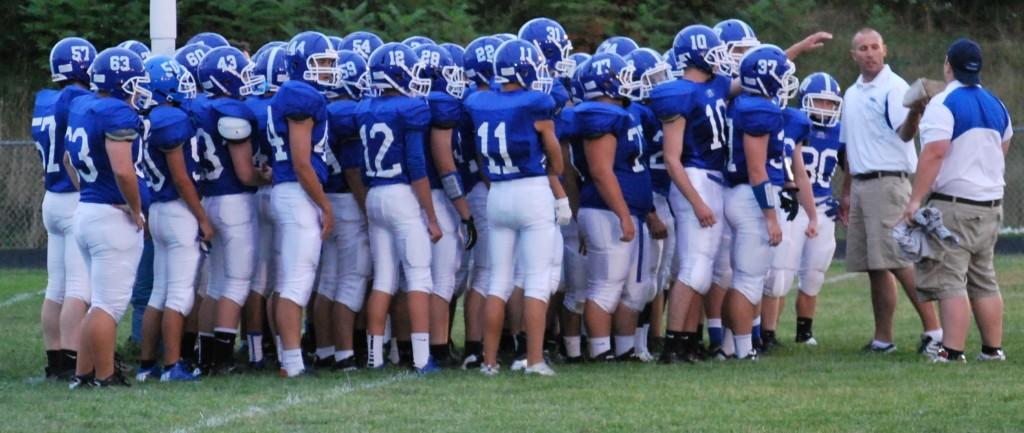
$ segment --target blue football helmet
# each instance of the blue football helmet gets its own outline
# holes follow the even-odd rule
[[[631,38],[624,36],[612,36],[601,43],[595,51],[595,53],[610,52],[616,53],[623,58],[633,51],[639,48],[639,45]]]
[[[237,98],[259,93],[263,87],[262,77],[253,74],[254,64],[238,49],[228,46],[223,46],[209,51],[201,63],[199,69],[200,81],[205,91],[215,95],[222,95]]]
[[[467,81],[462,67],[456,64],[448,50],[436,45],[424,44],[414,49],[419,59],[413,71],[415,76],[427,78],[431,80],[430,88],[436,91],[443,91],[460,100],[464,93]],[[429,92],[429,88],[426,93],[420,89],[416,89],[417,93],[425,94]]]
[[[169,56],[158,55],[152,56],[145,60],[144,65],[149,78],[148,82],[143,84],[144,88],[152,94],[151,107],[164,103],[180,104],[187,99],[196,98],[196,82],[186,68]]]
[[[839,123],[843,103],[842,92],[839,84],[830,74],[823,72],[817,72],[806,76],[800,86],[799,95],[801,99],[802,110],[806,112],[813,125],[823,127],[834,127]],[[826,101],[823,106],[814,103],[818,101]],[[835,107],[829,108],[829,103],[833,103]]]
[[[211,49],[230,45],[226,38],[219,34],[214,32],[203,32],[195,35],[186,42],[186,45],[197,44],[202,44]]]
[[[546,60],[549,70],[559,77],[570,77],[576,65],[570,57],[572,50],[572,44],[562,25],[549,18],[539,17],[524,23],[519,30],[518,37],[534,44]]]
[[[151,53],[150,48],[145,44],[139,41],[135,40],[128,40],[116,45],[122,48],[126,48],[134,52],[138,55],[145,61],[150,57]]]
[[[180,48],[175,53],[174,58],[178,63],[185,67],[194,78],[198,80],[199,74],[199,67],[203,59],[210,50],[210,48],[203,44],[191,44]]]
[[[494,59],[498,48],[502,43],[501,39],[491,36],[483,36],[474,40],[467,45],[464,56],[464,63],[465,75],[471,80],[482,86],[487,86],[494,77]]]
[[[704,25],[697,24],[686,27],[676,34],[671,51],[676,64],[676,69],[682,73],[686,68],[693,67],[708,73],[714,73],[716,68],[720,68],[729,62],[728,54],[724,45],[713,29]]]
[[[414,49],[422,45],[436,45],[436,42],[429,38],[424,36],[411,36],[402,41],[402,43]]]
[[[604,52],[594,54],[587,63],[586,67],[581,70],[578,78],[583,90],[584,100],[591,100],[603,96],[614,98],[624,98],[632,100],[634,95],[640,94],[637,88],[641,87],[640,83],[633,80],[635,68],[627,64],[619,55],[612,52]]]
[[[268,50],[272,48],[278,47],[285,48],[287,45],[287,43],[282,41],[272,41],[265,44],[258,49],[251,57],[253,61],[264,53]]]
[[[150,105],[151,95],[144,85],[149,81],[143,61],[137,54],[125,48],[113,47],[100,52],[96,57],[90,68],[91,86],[97,91],[106,93],[115,98],[126,101],[136,110],[142,110]]]
[[[549,72],[544,58],[535,45],[522,39],[514,39],[501,44],[495,54],[494,65],[494,81],[499,84],[516,83],[526,89],[549,93],[553,86],[553,79]]]
[[[752,28],[748,24],[741,20],[737,19],[729,19],[718,23],[714,26],[714,30],[717,34],[720,40],[725,44],[727,53],[731,61],[720,66],[720,72],[735,77],[737,76],[739,64],[745,52],[750,49],[756,47],[761,44]]]
[[[498,33],[491,36],[497,38],[502,42],[513,40],[518,38],[517,35],[510,33]]]
[[[465,48],[460,45],[453,43],[443,43],[439,45],[448,51],[456,65],[460,67],[464,67]]]
[[[579,61],[574,69],[574,71],[570,81],[570,94],[574,104],[578,105],[584,101],[584,90],[582,84],[579,79],[582,71],[587,68],[590,60],[592,56],[587,55],[587,58]]]
[[[86,84],[90,82],[89,69],[97,54],[95,47],[88,41],[79,37],[68,37],[57,42],[51,50],[49,61],[52,81],[61,82],[70,80]]]
[[[749,93],[760,95],[774,100],[782,107],[786,106],[791,98],[795,96],[799,86],[799,81],[795,75],[796,67],[794,63],[790,61],[783,50],[773,44],[764,44],[746,52],[741,61],[739,71],[740,84],[743,90]]]
[[[338,68],[340,73],[339,84],[339,88],[345,92],[352,100],[359,100],[370,89],[368,72],[365,60],[356,52],[349,50],[340,50],[338,53]]]
[[[416,75],[417,72],[423,71],[423,67],[419,65],[419,58],[411,48],[401,43],[386,43],[376,50],[371,55],[367,65],[369,69],[371,85],[376,92],[382,92],[389,89],[394,89],[404,95],[412,97],[423,96],[430,92],[431,82],[429,78]]]
[[[679,78],[683,78],[683,70],[679,68],[676,57],[672,48],[670,48],[662,54],[663,58],[669,66],[671,72],[674,77]]]
[[[326,92],[337,87],[340,74],[336,67],[338,58],[338,54],[327,36],[319,32],[307,31],[294,36],[288,44],[286,52],[286,58],[289,76],[293,80],[304,80],[322,92]]]
[[[336,51],[340,51],[341,48],[340,48],[343,42],[343,38],[336,36],[327,36]]]
[[[368,60],[370,55],[378,48],[384,44],[383,40],[375,34],[367,31],[356,31],[348,35],[343,38],[341,46],[335,48],[339,50],[350,50],[355,52],[364,58],[364,60]]]
[[[286,49],[282,42],[281,46],[275,46],[265,50],[261,49],[253,59],[254,68],[252,73],[262,80],[263,84],[256,94],[263,94],[267,92],[276,92],[284,82],[289,79],[286,56]]]
[[[641,48],[632,52],[624,58],[627,64],[634,68],[632,81],[640,83],[640,87],[636,88],[633,94],[631,94],[631,99],[638,101],[647,99],[654,87],[664,82],[674,80],[675,78],[668,63],[655,50],[648,48]]]

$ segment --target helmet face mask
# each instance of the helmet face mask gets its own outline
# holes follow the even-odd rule
[[[337,52],[332,49],[329,49],[323,52],[311,54],[306,59],[306,69],[303,73],[303,79],[326,87],[337,87],[340,83],[340,71],[336,68],[338,57]]]
[[[801,108],[808,116],[813,125],[828,128],[835,127],[839,123],[842,111],[843,101],[839,84],[828,73],[818,72],[807,76],[800,86]]]

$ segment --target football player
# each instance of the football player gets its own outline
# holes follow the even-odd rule
[[[139,141],[143,126],[137,110],[147,104],[148,92],[141,85],[148,79],[142,60],[128,49],[110,48],[97,55],[91,68],[91,83],[97,90],[96,95],[82,95],[71,103],[65,140],[66,149],[81,181],[80,202],[75,212],[75,231],[78,244],[89,271],[92,291],[89,310],[82,324],[81,341],[72,389],[87,386],[127,386],[128,382],[114,367],[114,355],[117,324],[128,306],[133,282],[141,254],[145,222],[139,190],[141,183],[133,163],[141,149]]]
[[[485,310],[484,361],[480,372],[490,376],[498,373],[497,354],[501,330],[505,317],[505,304],[513,289],[514,264],[518,259],[524,276],[525,310],[524,320],[527,334],[527,374],[553,375],[554,371],[545,362],[542,352],[548,301],[550,290],[552,242],[556,214],[569,219],[568,200],[564,196],[556,197],[553,191],[562,168],[561,150],[555,133],[553,119],[554,101],[548,93],[553,85],[543,58],[535,46],[523,40],[510,40],[502,44],[495,53],[494,68],[496,82],[502,86],[499,92],[476,92],[464,102],[476,128],[477,151],[487,160],[487,174],[492,183],[487,205],[488,220],[490,224],[489,257],[491,276]]]
[[[325,149],[329,173],[324,188],[334,212],[334,230],[324,242],[320,286],[316,308],[328,308],[327,323],[317,323],[317,338],[333,338],[326,350],[318,343],[317,358],[329,358],[335,369],[346,371],[355,370],[358,366],[355,356],[355,344],[365,344],[365,328],[358,342],[353,340],[361,334],[356,331],[356,315],[362,311],[371,270],[371,258],[365,211],[366,187],[363,182],[361,170],[363,162],[362,147],[355,124],[355,108],[369,88],[366,64],[362,57],[354,51],[340,50],[338,64],[340,74],[339,85],[328,107],[330,131],[329,147]]]
[[[322,240],[327,239],[332,231],[334,222],[333,210],[322,186],[327,176],[325,154],[329,139],[327,101],[323,93],[332,89],[338,81],[337,53],[327,37],[319,32],[305,31],[292,38],[286,49],[287,70],[290,79],[281,84],[267,109],[267,138],[273,150],[273,186],[271,203],[279,237],[275,291],[278,298],[274,310],[282,377],[294,377],[303,373],[305,368],[300,345],[303,309],[308,303],[316,274]]]
[[[434,207],[442,233],[441,240],[433,244],[431,255],[431,272],[433,287],[430,303],[430,352],[434,360],[441,366],[451,365],[449,346],[449,305],[455,293],[457,272],[461,264],[462,249],[472,250],[476,241],[475,223],[469,207],[464,186],[457,168],[454,150],[459,144],[454,128],[460,124],[463,114],[462,100],[466,82],[463,68],[457,66],[450,53],[445,49],[433,44],[423,44],[414,49],[422,66],[420,76],[431,80],[430,89],[420,88],[417,93],[426,92],[431,115],[430,128],[423,142],[429,145],[429,151],[425,151],[428,178]],[[465,233],[465,244],[460,246],[460,231]]]
[[[387,314],[392,298],[399,286],[399,271],[404,276],[413,362],[413,367],[420,373],[431,373],[439,370],[430,355],[429,328],[430,297],[433,284],[431,273],[431,244],[439,241],[442,235],[431,197],[425,157],[424,139],[430,128],[430,108],[425,100],[420,98],[431,86],[431,80],[417,74],[424,68],[412,49],[402,44],[388,43],[375,50],[368,63],[372,84],[381,96],[362,100],[356,108],[356,125],[361,139],[368,187],[366,205],[374,273],[373,289],[367,301],[368,368],[381,368],[384,362],[383,344]]]
[[[725,60],[725,47],[712,29],[702,25],[692,25],[681,30],[674,39],[672,53],[683,72],[682,79],[660,85],[651,91],[651,107],[662,123],[664,163],[673,186],[669,191],[669,203],[675,217],[676,252],[680,265],[669,293],[665,345],[660,362],[669,363],[683,361],[692,362],[698,359],[698,330],[704,298],[711,286],[714,263],[723,228],[723,168],[725,164],[727,139],[726,109],[732,79],[717,73],[717,69]]]
[[[200,367],[207,373],[229,373],[233,368],[233,350],[242,307],[248,296],[255,266],[257,231],[255,193],[257,186],[270,183],[270,171],[257,169],[253,162],[252,132],[255,128],[256,116],[243,100],[263,86],[259,78],[252,73],[253,65],[239,50],[229,46],[223,46],[209,51],[199,65],[200,82],[210,97],[196,100],[191,106],[192,115],[196,122],[196,139],[203,173],[200,185],[204,205],[217,236],[213,238],[210,250],[210,281],[200,308]]]
[[[723,317],[727,328],[733,332],[736,358],[744,360],[757,360],[758,354],[753,348],[752,329],[755,310],[760,303],[764,287],[764,280],[769,270],[775,247],[782,241],[782,234],[776,211],[778,189],[783,186],[768,177],[767,166],[768,160],[781,157],[784,147],[782,132],[785,125],[784,113],[781,107],[794,94],[799,84],[794,75],[795,67],[782,50],[773,45],[764,44],[747,52],[740,63],[740,81],[743,91],[729,107],[732,124],[732,142],[725,172],[726,180],[730,186],[725,192],[725,219],[733,231],[731,254],[732,274],[730,287],[726,294],[723,309]]]
[[[477,230],[477,245],[472,251],[472,267],[469,278],[471,288],[465,296],[464,305],[465,337],[463,361],[462,365],[464,369],[474,369],[479,368],[483,359],[483,335],[484,305],[490,278],[489,251],[489,222],[487,218],[487,198],[490,184],[485,172],[478,168],[483,166],[482,158],[476,150],[476,129],[468,113],[462,117],[460,129],[462,156],[465,161],[466,172],[463,176],[463,187],[468,190],[467,199]],[[490,85],[494,77],[494,55],[501,42],[498,38],[484,36],[476,39],[467,45],[464,60],[464,75],[475,85],[467,90],[466,100],[475,92],[492,92]]]
[[[760,351],[765,354],[779,345],[775,335],[776,326],[781,310],[781,301],[787,293],[794,275],[799,268],[803,245],[817,236],[818,217],[815,207],[810,183],[802,155],[810,132],[811,124],[807,114],[799,108],[784,107],[785,126],[782,133],[784,147],[782,157],[768,161],[767,173],[773,185],[783,184],[779,197],[778,218],[782,231],[782,241],[775,249],[774,258],[768,275],[766,279],[761,311],[761,338]],[[804,218],[797,222],[802,207]]]
[[[269,348],[272,339],[264,339],[264,324],[273,332],[273,320],[272,297],[274,293],[274,279],[279,241],[271,205],[272,185],[261,185],[256,193],[256,215],[258,230],[258,240],[253,278],[243,311],[248,352],[248,362],[251,369],[258,370],[264,367],[264,347]],[[244,100],[256,117],[256,129],[252,134],[254,164],[259,171],[269,169],[273,163],[273,150],[267,138],[267,110],[272,98],[288,78],[285,42],[271,42],[262,47],[253,57],[254,73],[263,84],[255,93]]]
[[[143,86],[152,93],[155,106],[149,110],[146,120],[148,127],[144,139],[145,161],[153,193],[149,216],[150,233],[154,244],[154,279],[153,288],[143,319],[143,335],[136,380],[142,382],[153,376],[165,381],[189,381],[197,379],[192,367],[181,361],[181,343],[185,318],[192,310],[194,299],[194,283],[200,259],[199,241],[210,242],[214,234],[214,229],[200,201],[193,178],[198,152],[192,148],[191,140],[195,131],[188,114],[180,108],[181,104],[196,95],[196,84],[185,68],[168,56],[153,56],[144,63],[151,80]],[[157,364],[157,344],[163,340],[163,364]]]
[[[79,179],[68,163],[65,153],[65,134],[70,104],[78,97],[89,94],[88,87],[90,79],[88,71],[97,52],[89,41],[76,37],[67,37],[53,46],[49,59],[52,79],[61,90],[44,89],[37,93],[34,106],[31,131],[43,164],[45,194],[42,203],[42,216],[47,235],[47,286],[41,312],[44,346],[47,358],[46,377],[68,380],[73,376],[79,344],[79,330],[90,301],[89,276],[75,237],[74,226],[74,214],[79,201]]]
[[[584,312],[590,347],[590,359],[604,361],[633,359],[637,316],[654,296],[654,287],[648,273],[651,239],[644,222],[654,212],[650,175],[644,160],[645,144],[641,117],[624,107],[642,84],[633,80],[632,68],[614,51],[594,54],[579,75],[585,101],[574,109],[577,132],[584,138],[585,175],[580,194],[579,223],[587,240],[587,299]],[[614,330],[614,350],[610,336]]]

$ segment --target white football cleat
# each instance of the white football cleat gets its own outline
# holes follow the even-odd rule
[[[649,351],[643,350],[634,354],[634,357],[640,361],[645,363],[654,361],[656,359]]]
[[[557,374],[546,362],[542,362],[537,364],[526,366],[523,372],[527,375],[554,376]]]
[[[510,369],[512,371],[518,371],[522,370],[527,367],[527,363],[526,358],[519,358],[521,359],[517,359],[511,364]]]
[[[986,362],[993,361],[999,362],[1000,361],[1006,361],[1006,356],[1004,351],[1000,349],[994,355],[990,355],[983,353],[979,353],[976,359],[978,361]]]
[[[496,364],[494,366],[490,366],[483,364],[480,368],[480,373],[486,376],[494,376],[498,375],[500,370],[500,366]]]

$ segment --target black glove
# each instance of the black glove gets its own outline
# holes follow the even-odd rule
[[[470,250],[474,247],[477,241],[477,232],[474,220],[472,216],[467,219],[464,219],[461,221],[464,227],[465,233],[465,249]]]
[[[798,189],[784,189],[779,193],[780,201],[780,207],[786,214],[786,221],[794,221],[799,211],[799,204],[797,198]]]

